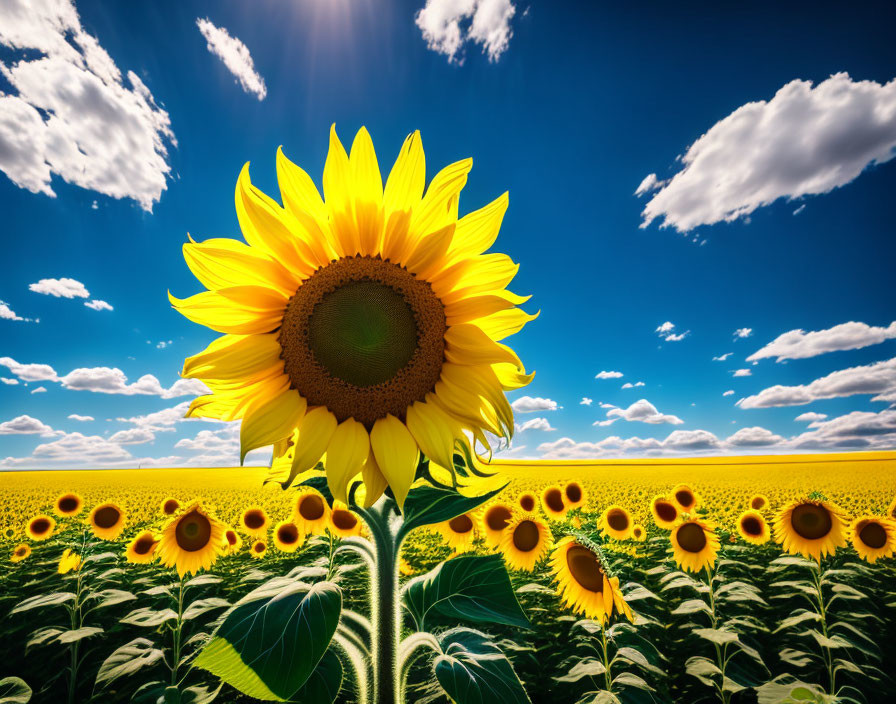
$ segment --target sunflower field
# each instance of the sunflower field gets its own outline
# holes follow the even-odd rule
[[[396,555],[400,620],[394,632],[381,628],[378,638],[391,637],[394,660],[385,664],[407,702],[811,702],[887,702],[896,700],[892,666],[896,627],[896,453],[612,462],[495,462],[495,489],[473,497],[442,490],[421,471],[405,502]],[[390,591],[383,587],[375,512],[335,500],[319,472],[284,491],[261,467],[240,469],[19,472],[5,474],[0,519],[5,567],[0,578],[0,702],[382,702],[379,673],[358,665],[369,652]]]

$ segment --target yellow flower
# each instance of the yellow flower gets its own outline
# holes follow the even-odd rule
[[[405,558],[400,556],[399,559],[399,571],[401,575],[406,576],[411,576],[415,574],[415,570]]]
[[[77,493],[66,493],[59,496],[56,500],[54,506],[54,511],[59,517],[73,516],[78,514],[81,510],[83,506],[83,500]]]
[[[505,290],[519,267],[506,255],[485,253],[495,240],[508,202],[506,194],[483,208],[458,219],[459,196],[473,162],[467,158],[436,173],[425,193],[424,156],[419,133],[408,136],[384,187],[370,135],[362,126],[347,154],[332,127],[323,178],[324,201],[307,174],[278,151],[277,171],[283,207],[251,184],[247,164],[236,183],[236,212],[246,243],[222,238],[183,245],[187,265],[208,290],[183,300],[169,296],[172,303],[186,318],[224,334],[204,351],[186,360],[182,376],[203,380],[213,393],[194,399],[187,415],[228,420],[241,419],[241,459],[253,449],[274,445],[273,469],[287,484],[322,461],[333,496],[346,503],[349,484],[360,470],[365,486],[365,504],[372,504],[389,485],[400,507],[414,479],[419,453],[451,472],[457,447],[474,456],[471,437],[485,442],[487,432],[509,440],[513,432],[513,414],[503,392],[523,387],[531,380],[517,355],[500,341],[535,318],[516,307],[527,299]]]
[[[646,532],[643,526],[639,524],[635,524],[632,529],[632,537],[636,542],[642,542],[646,540]]]
[[[629,621],[633,621],[633,614],[622,596],[618,578],[608,576],[606,566],[598,551],[568,535],[559,541],[551,556],[551,571],[557,584],[562,601],[574,611],[604,624],[608,623],[614,612],[625,616]]]
[[[670,531],[679,519],[679,512],[676,504],[671,501],[665,496],[660,495],[653,498],[651,505],[651,512],[653,516],[655,524],[659,527]]]
[[[749,502],[749,508],[758,511],[766,511],[770,506],[768,498],[762,494],[757,494],[752,496]]]
[[[679,568],[696,573],[714,564],[721,544],[710,523],[698,518],[689,518],[678,523],[672,530],[670,536],[674,559]]]
[[[319,493],[311,489],[305,489],[298,494],[295,501],[293,520],[305,534],[323,535],[328,525],[329,506]]]
[[[738,532],[743,539],[750,544],[759,545],[765,544],[770,538],[770,529],[764,517],[758,510],[751,509],[742,513],[738,518],[737,527]]]
[[[152,562],[156,556],[156,550],[158,546],[158,541],[154,533],[149,530],[144,530],[134,537],[126,547],[125,554],[127,561],[131,563],[142,564],[147,564]]]
[[[168,521],[163,529],[157,552],[161,563],[167,567],[176,567],[179,577],[211,567],[222,548],[225,526],[201,506],[198,502],[194,502],[182,512]]]
[[[25,530],[28,537],[35,541],[43,541],[49,539],[53,534],[57,522],[52,517],[41,514],[30,519],[26,526]]]
[[[550,549],[553,541],[549,527],[545,522],[533,514],[522,514],[516,516],[510,523],[504,531],[500,547],[505,562],[509,568],[524,571],[533,571],[536,564]]]
[[[893,521],[870,515],[864,515],[855,519],[852,523],[849,530],[852,544],[861,558],[873,564],[877,559],[892,556],[896,550],[896,525]]]
[[[450,547],[459,553],[472,549],[475,538],[475,523],[472,515],[467,513],[438,524],[434,526],[441,534]]]
[[[569,509],[574,509],[580,507],[585,504],[586,496],[585,491],[580,483],[576,481],[570,481],[564,486],[563,490],[564,500]]]
[[[538,504],[538,500],[536,494],[531,491],[521,491],[516,498],[516,503],[520,509],[525,513],[531,513],[535,512]]]
[[[238,552],[242,546],[242,540],[237,532],[234,529],[227,527],[224,532],[224,537],[222,541],[222,549],[224,554],[233,554]]]
[[[833,555],[837,548],[845,547],[847,528],[844,517],[837,507],[823,499],[809,498],[791,502],[778,511],[774,521],[774,534],[776,542],[783,544],[783,549],[790,554],[801,554],[819,561],[825,555]]]
[[[81,556],[69,549],[65,549],[59,561],[57,570],[58,574],[65,574],[71,571],[79,571],[81,564]]]
[[[513,508],[504,502],[497,501],[486,508],[482,515],[482,527],[487,545],[493,548],[497,548],[500,544],[504,529],[507,527],[513,515]]]
[[[565,504],[562,490],[557,485],[549,485],[542,491],[541,500],[542,507],[546,515],[553,520],[559,520],[564,518],[569,507]]]
[[[88,518],[88,522],[94,535],[98,538],[103,540],[112,541],[116,540],[124,530],[126,519],[123,509],[114,503],[108,502],[96,506],[91,512]]]
[[[22,543],[15,547],[9,560],[14,563],[24,560],[30,556],[32,551],[31,547],[27,543]]]
[[[257,540],[252,543],[250,550],[250,554],[252,558],[259,559],[263,558],[267,551],[267,547],[266,543],[262,540]]]
[[[887,514],[888,518],[892,520],[896,520],[896,498],[894,498],[890,504],[887,510]]]
[[[329,518],[328,529],[336,536],[343,538],[360,535],[362,531],[362,523],[356,514],[340,501],[336,500],[329,514]]]
[[[176,499],[172,497],[167,497],[160,503],[160,509],[163,516],[171,516],[175,514],[180,507],[180,502]]]
[[[253,538],[261,538],[265,537],[270,521],[264,509],[258,506],[253,506],[244,510],[240,517],[240,527],[246,534]]]
[[[600,531],[603,535],[607,536],[620,540],[626,540],[630,538],[632,534],[633,524],[630,513],[624,508],[617,505],[611,505],[603,513],[598,524]]]
[[[699,506],[699,497],[687,484],[679,484],[671,492],[670,497],[678,507],[681,513],[692,513]]]
[[[274,527],[273,538],[274,544],[281,552],[291,553],[296,551],[304,542],[304,535],[292,521],[281,521]]]

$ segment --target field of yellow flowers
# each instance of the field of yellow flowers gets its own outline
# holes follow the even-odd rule
[[[892,662],[896,645],[896,452],[858,454],[632,461],[494,462],[503,490],[474,510],[410,532],[400,551],[406,631],[453,632],[426,586],[472,565],[471,556],[504,561],[518,605],[496,616],[484,595],[445,594],[453,609],[503,650],[499,665],[484,665],[493,685],[480,699],[595,704],[654,702],[896,702]],[[340,585],[344,607],[338,632],[351,648],[352,619],[366,620],[367,566],[347,547],[359,547],[366,528],[357,514],[332,499],[321,482],[284,490],[275,482],[264,485],[265,468],[5,472],[0,507],[0,544],[6,567],[0,573],[0,702],[249,702],[252,683],[235,690],[203,665],[202,652],[245,598],[280,576]],[[289,702],[355,702],[363,683],[329,650],[311,678]],[[406,702],[445,702],[448,689],[436,665],[419,660],[409,651],[401,663]]]

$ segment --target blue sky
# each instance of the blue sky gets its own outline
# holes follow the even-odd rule
[[[182,362],[216,336],[171,310],[165,291],[183,297],[199,291],[180,254],[188,232],[198,239],[238,235],[232,192],[241,166],[249,160],[254,184],[276,195],[274,156],[278,145],[320,183],[331,122],[346,142],[365,124],[387,170],[408,132],[421,129],[429,176],[444,165],[470,155],[475,165],[461,199],[461,213],[479,208],[508,189],[511,203],[496,246],[522,265],[513,285],[542,315],[510,341],[537,378],[514,397],[519,431],[508,457],[611,457],[885,449],[896,447],[896,245],[890,203],[896,182],[896,63],[892,8],[761,4],[745,8],[690,5],[421,0],[393,3],[348,1],[76,3],[48,0],[43,11],[18,0],[0,8],[0,199],[4,251],[0,292],[0,468],[235,464],[236,428],[216,423],[177,420],[197,387],[177,380]]]

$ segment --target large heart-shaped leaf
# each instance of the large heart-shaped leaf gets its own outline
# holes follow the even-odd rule
[[[500,555],[464,556],[441,563],[430,572],[410,580],[403,588],[403,604],[413,616],[421,630],[428,630],[432,626],[436,616],[444,617],[453,622],[459,619],[480,623],[486,622],[527,628],[529,623],[518,602]]]
[[[226,615],[222,624],[195,661],[195,665],[210,672],[247,695],[267,701],[286,701],[296,694],[309,678],[326,652],[338,623],[342,604],[341,588],[331,582],[322,582],[312,585],[296,580],[275,578],[238,601]]]
[[[496,701],[505,704],[528,704],[530,700],[506,656],[485,634],[466,628],[456,628],[443,633],[439,640],[443,653],[434,659],[433,667],[436,678],[448,696],[458,704],[491,704]]]
[[[343,669],[339,658],[331,648],[326,652],[314,671],[303,686],[290,700],[296,704],[331,704],[336,698],[342,685],[343,675]]]
[[[503,490],[504,486],[483,495],[470,497],[460,494],[457,490],[426,485],[422,485],[412,489],[409,493],[404,504],[404,522],[398,535],[402,538],[415,528],[449,520],[474,509],[488,501]]]

